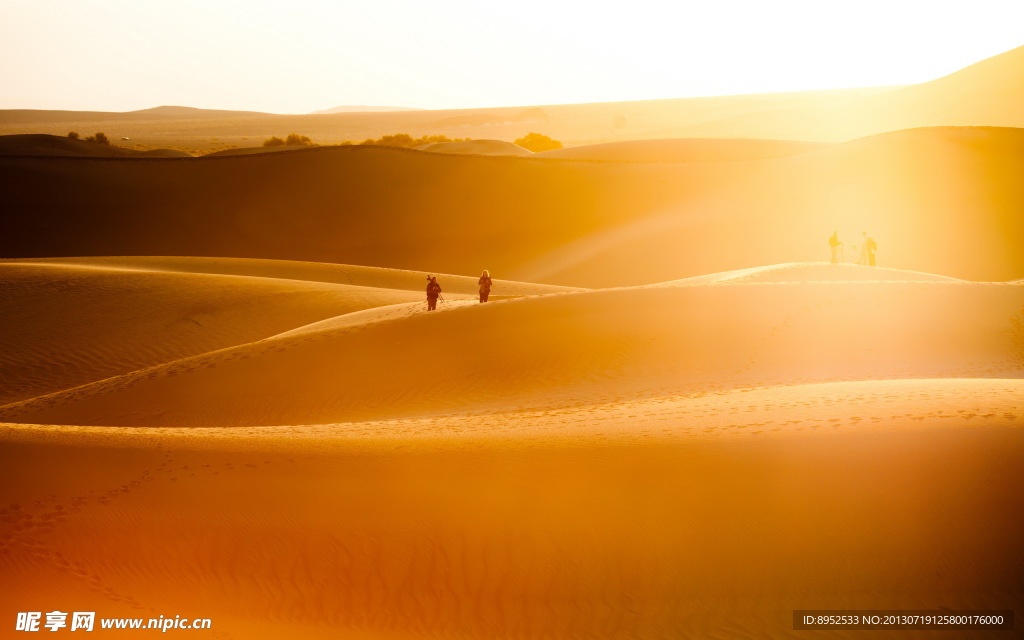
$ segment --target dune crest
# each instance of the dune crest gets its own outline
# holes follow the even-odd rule
[[[845,265],[785,265],[711,278],[704,284],[687,283],[527,297],[484,304],[453,302],[444,313],[427,313],[413,301],[348,315],[335,314],[256,341],[202,354],[0,408],[0,419],[65,424],[164,426],[242,426],[320,423],[518,407],[595,403],[617,394],[663,395],[836,380],[953,377],[1001,377],[1022,364],[1014,349],[1022,329],[1012,321],[1020,311],[1020,286],[951,281],[925,275],[880,270],[881,280],[855,281],[870,269]],[[822,279],[833,270],[841,272],[839,282]],[[725,284],[756,283],[757,287],[729,287]]]
[[[922,272],[882,267],[869,267],[852,264],[821,263],[791,263],[735,270],[660,283],[654,286],[751,283],[755,282],[798,283],[831,282],[880,282],[884,281],[919,282],[966,282],[955,278]]]
[[[22,400],[191,356],[261,340],[303,326],[362,311],[372,316],[394,304],[411,312],[423,311],[423,273],[364,267],[257,260],[173,258],[72,258],[25,261],[0,261],[0,328],[6,334],[20,337],[0,354],[0,404]],[[441,276],[451,303],[476,296],[476,279],[466,276]],[[495,289],[504,297],[562,291],[558,287],[498,281]]]
[[[1024,448],[1024,290],[1020,283],[979,283],[902,270],[813,263],[779,264],[635,287],[586,290],[495,280],[496,302],[477,303],[475,276],[440,275],[449,301],[430,313],[423,301],[424,272],[305,262],[214,258],[109,257],[0,261],[4,332],[20,336],[0,366],[8,402],[0,407],[0,489],[0,597],[15,610],[34,610],[40,594],[105,616],[148,617],[167,612],[209,617],[223,637],[271,640],[284,636],[327,640],[342,635],[382,639],[535,637],[676,638],[681,628],[700,636],[800,637],[779,614],[795,608],[1013,607],[1024,574],[1023,525],[1009,505],[1024,488],[1017,471]],[[907,632],[875,632],[879,638],[905,638]]]
[[[1024,271],[1019,245],[1024,239],[1024,184],[1015,178],[1024,170],[1024,133],[1019,129],[955,127],[894,132],[790,156],[738,162],[647,163],[578,161],[537,157],[481,156],[356,146],[246,156],[152,161],[43,158],[0,158],[0,178],[14,215],[0,245],[7,256],[112,255],[191,255],[253,257],[373,265],[473,275],[486,268],[509,280],[586,287],[639,285],[768,264],[817,261],[829,257],[828,238],[835,230],[848,250],[867,231],[879,241],[879,265],[981,281],[1018,280]],[[147,216],[137,216],[140,201],[146,205]],[[65,188],[50,188],[57,179]]]

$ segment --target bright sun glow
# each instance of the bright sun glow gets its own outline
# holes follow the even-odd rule
[[[842,4],[817,0],[678,2],[647,0],[611,4],[553,0],[482,2],[476,0],[274,1],[264,0],[95,0],[0,0],[1,108],[132,110],[167,104],[299,114],[343,104],[450,108],[629,100],[899,84],[926,81],[1020,45],[1024,6],[1019,0],[978,0],[970,4],[881,0]]]

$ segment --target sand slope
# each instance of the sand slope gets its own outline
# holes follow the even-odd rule
[[[7,402],[33,396],[180,358],[266,337],[282,330],[342,313],[383,304],[418,301],[419,296],[410,292],[331,284],[288,281],[251,277],[166,273],[41,263],[7,263],[0,263],[0,321],[4,335],[19,336],[0,354],[0,401]]]
[[[14,612],[40,609],[40,598],[101,617],[179,615],[212,619],[211,637],[240,640],[359,638],[369,639],[582,637],[674,640],[681,637],[859,637],[791,629],[791,611],[798,608],[1013,609],[1024,591],[1020,496],[1024,494],[1024,290],[1020,284],[967,282],[925,273],[827,264],[784,264],[631,288],[583,292],[499,281],[520,297],[482,305],[469,301],[475,278],[447,276],[454,300],[433,314],[402,296],[419,296],[422,272],[266,260],[114,257],[0,263],[7,334],[18,338],[4,364],[5,387],[45,393],[45,383],[111,375],[107,380],[0,406],[0,599]],[[873,638],[929,638],[936,632],[875,631]],[[153,631],[95,631],[97,637],[149,637]],[[956,632],[962,638],[1003,638],[1006,632]],[[23,365],[51,362],[45,375]]]
[[[27,262],[0,261],[0,333],[17,337],[0,353],[0,404],[24,399],[189,356],[259,340],[307,324],[366,309],[390,305],[411,305],[410,313],[423,308],[423,274],[386,269],[250,260],[211,260],[180,258],[81,259]],[[441,277],[452,301],[476,294],[476,278]],[[494,290],[508,296],[558,289],[498,282]]]
[[[870,233],[880,245],[879,264],[903,269],[920,270],[973,280],[1008,280],[1021,266],[1017,258],[1024,228],[1015,212],[1024,206],[1024,193],[1017,193],[1010,176],[1024,169],[1020,153],[1011,150],[1024,142],[1021,130],[965,127],[898,131],[789,157],[754,162],[680,165],[668,183],[684,194],[677,202],[578,238],[520,269],[523,279],[585,284],[600,269],[607,279],[623,281],[643,269],[648,280],[675,278],[683,264],[704,265],[690,276],[780,262],[821,260],[827,256],[827,236],[837,230],[848,259],[856,259],[864,232]],[[979,262],[984,254],[1000,261],[1004,275],[982,275]],[[990,222],[978,224],[965,219],[984,211]],[[732,256],[733,264],[723,266],[719,257]]]
[[[150,272],[163,272],[243,276],[322,283],[329,283],[367,287],[413,291],[418,294],[423,291],[427,274],[440,277],[446,292],[476,296],[479,274],[459,275],[355,265],[260,259],[212,258],[169,256],[90,256],[85,257],[0,260],[0,265],[7,263],[44,264],[91,267]],[[494,278],[496,292],[503,296],[518,296],[577,291],[585,289],[512,281]]]
[[[1014,508],[1024,484],[1018,465],[1024,451],[1021,380],[914,380],[796,387],[647,402],[624,402],[576,410],[332,425],[328,427],[249,430],[84,430],[55,427],[2,427],[6,501],[0,564],[8,578],[0,592],[13,610],[33,610],[36,592],[111,616],[153,616],[171,613],[210,617],[223,637],[268,640],[285,635],[309,638],[421,638],[600,637],[605,638],[808,637],[788,626],[792,608],[1012,608],[1019,599],[1024,558],[1017,542],[1024,530]],[[873,632],[880,638],[927,638],[935,632]],[[963,638],[1000,638],[1007,633],[957,632]],[[859,637],[853,632],[811,637]]]
[[[205,355],[198,356],[1,408],[0,419],[43,423],[142,426],[238,426],[319,423],[434,413],[603,401],[610,397],[850,379],[964,377],[1003,377],[1022,368],[1020,321],[1024,292],[1018,285],[912,280],[849,282],[800,282],[791,271],[782,282],[737,279],[735,284],[661,286],[543,296],[483,305],[450,305],[439,314],[378,314],[324,324]]]
[[[19,611],[96,611],[99,617],[206,617],[219,640],[366,640],[591,638],[621,640],[700,638],[863,638],[863,632],[793,631],[793,609],[1017,609],[1024,598],[1024,261],[1024,132],[1011,128],[948,127],[897,131],[804,151],[777,141],[675,141],[579,150],[589,158],[493,157],[370,148],[327,149],[196,159],[0,157],[5,227],[0,242],[0,489],[0,598],[9,620]],[[167,107],[104,122],[172,136],[310,133],[300,122],[335,135],[408,132],[511,139],[543,123],[545,133],[602,141],[632,137],[839,137],[931,124],[1020,124],[1022,48],[932,83],[897,89],[479,111],[289,116],[202,113]],[[880,268],[823,264],[833,230],[851,255],[865,230],[878,239]],[[898,631],[872,631],[872,639],[1005,638],[1014,631]],[[428,273],[440,275],[447,301],[425,312],[422,289]],[[496,275],[493,303],[476,304],[476,277],[484,267]],[[66,132],[61,114],[13,114]],[[96,637],[153,637],[153,631],[96,631]],[[652,164],[629,155],[667,153]]]
[[[647,164],[458,155],[356,146],[246,156],[136,162],[116,159],[0,158],[6,209],[12,212],[0,248],[6,256],[103,255],[222,255],[363,264],[473,274],[489,268],[495,275],[515,280],[591,287],[644,284],[767,264],[821,260],[828,256],[827,237],[836,230],[844,243],[859,242],[865,230],[877,238],[880,265],[931,272],[971,280],[1019,279],[1024,269],[1019,246],[1024,240],[1024,185],[1017,178],[1024,169],[1024,129],[963,128],[904,130],[788,157],[742,162]]]

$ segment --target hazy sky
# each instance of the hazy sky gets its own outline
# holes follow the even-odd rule
[[[447,108],[627,100],[912,83],[931,79],[1024,44],[1024,0],[854,0],[563,1],[559,0],[472,1],[468,0],[289,0],[0,0],[0,108],[80,109],[122,111],[165,105],[301,113],[341,105],[388,105]]]

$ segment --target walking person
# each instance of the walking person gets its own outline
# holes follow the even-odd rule
[[[428,283],[426,287],[426,292],[428,308],[428,312],[436,309],[437,301],[442,291],[441,287],[437,282],[436,277],[428,276],[427,279]]]
[[[488,301],[490,291],[492,284],[492,280],[489,274],[488,270],[484,269],[478,281],[479,287],[479,299],[481,304]]]
[[[864,266],[868,265],[869,257],[869,238],[865,230],[862,235],[862,241],[860,245],[860,253],[858,261],[858,264]]]
[[[837,231],[834,231],[828,242],[831,249],[831,264],[838,264],[840,261],[840,253],[842,245],[841,241],[839,240]]]
[[[865,244],[867,259],[867,266],[876,266],[876,260],[877,244],[872,236],[867,236],[866,239]]]

